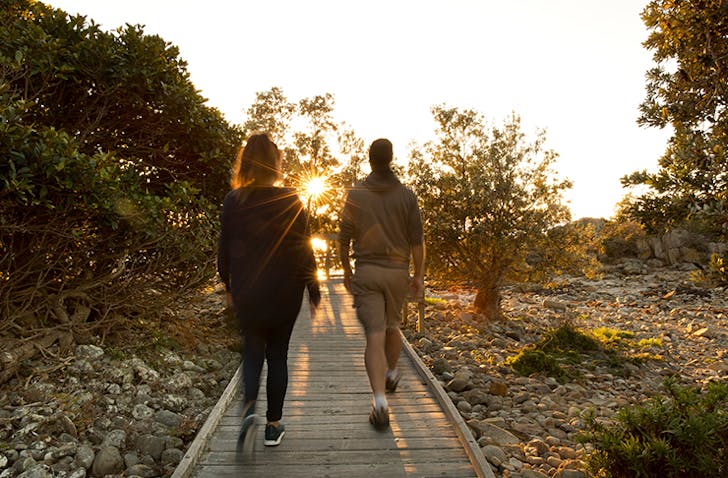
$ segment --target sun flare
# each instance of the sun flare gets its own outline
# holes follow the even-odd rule
[[[320,196],[326,191],[327,187],[326,182],[324,178],[320,176],[313,176],[306,182],[304,188],[306,196],[310,198],[315,199]]]

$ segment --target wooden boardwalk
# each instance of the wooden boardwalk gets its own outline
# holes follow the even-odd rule
[[[364,335],[356,319],[350,296],[346,293],[340,280],[329,280],[322,285],[323,300],[319,315],[312,321],[307,306],[303,307],[293,334],[289,355],[289,383],[284,410],[285,436],[278,447],[263,447],[263,425],[259,429],[253,457],[244,456],[237,439],[241,421],[242,402],[239,391],[240,369],[174,473],[173,478],[197,477],[202,478],[243,476],[290,477],[494,477],[465,425],[439,385],[407,344],[400,360],[402,378],[396,392],[389,395],[391,427],[385,432],[377,432],[368,422],[371,393],[363,362]],[[257,410],[264,416],[266,407],[263,379]]]

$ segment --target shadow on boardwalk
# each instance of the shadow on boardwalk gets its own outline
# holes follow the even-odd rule
[[[417,360],[404,353],[400,363],[403,375],[396,393],[389,395],[391,428],[385,432],[376,432],[368,422],[371,394],[363,362],[364,337],[355,316],[351,301],[340,280],[332,279],[325,283],[322,307],[313,321],[307,307],[303,307],[295,328],[289,354],[289,384],[283,420],[286,424],[286,436],[278,447],[263,447],[263,427],[259,428],[253,457],[244,458],[237,439],[241,420],[242,402],[238,392],[239,371],[174,474],[174,478],[193,477],[271,476],[276,477],[407,477],[411,476],[476,477],[493,477],[492,472],[480,455],[471,460],[474,451],[462,439],[464,425],[455,423],[428,382],[427,374],[417,370]],[[265,391],[261,390],[258,411],[265,414]]]

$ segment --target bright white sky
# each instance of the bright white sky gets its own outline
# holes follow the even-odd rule
[[[611,217],[616,203],[625,195],[618,178],[639,169],[655,170],[670,132],[637,127],[638,107],[645,94],[645,72],[652,66],[651,55],[641,46],[648,34],[639,16],[647,0],[382,0],[354,1],[330,0],[45,0],[71,14],[81,13],[110,31],[127,23],[145,25],[145,33],[157,34],[178,47],[198,90],[233,123],[240,124],[256,93],[279,85],[290,101],[330,92],[336,97],[335,119],[348,123],[367,144],[380,136],[392,139],[399,160],[406,160],[409,141],[426,142],[435,136],[430,107],[437,104],[478,110],[497,125],[512,112],[519,114],[527,134],[542,128],[547,130],[547,147],[560,154],[556,171],[575,185],[566,195],[574,217]]]

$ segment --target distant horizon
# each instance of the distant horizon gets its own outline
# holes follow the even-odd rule
[[[219,109],[229,123],[241,125],[257,93],[279,86],[291,101],[330,92],[335,98],[334,120],[346,122],[367,145],[380,136],[391,139],[400,162],[407,159],[409,142],[423,143],[433,139],[435,126],[429,107],[440,104],[476,110],[497,126],[513,112],[521,117],[524,134],[546,130],[546,147],[560,154],[555,166],[559,177],[570,179],[575,186],[564,194],[575,220],[583,217],[610,218],[625,193],[618,179],[637,170],[655,171],[671,131],[637,127],[638,108],[645,95],[645,73],[654,66],[650,53],[641,46],[648,33],[639,16],[648,1],[618,0],[607,3],[572,0],[513,0],[509,2],[456,0],[445,4],[429,0],[351,2],[274,0],[245,4],[211,0],[202,4],[189,0],[104,0],[54,0],[46,2],[71,14],[82,14],[109,31],[128,24],[142,24],[146,34],[156,34],[178,47],[193,82],[211,107]]]

